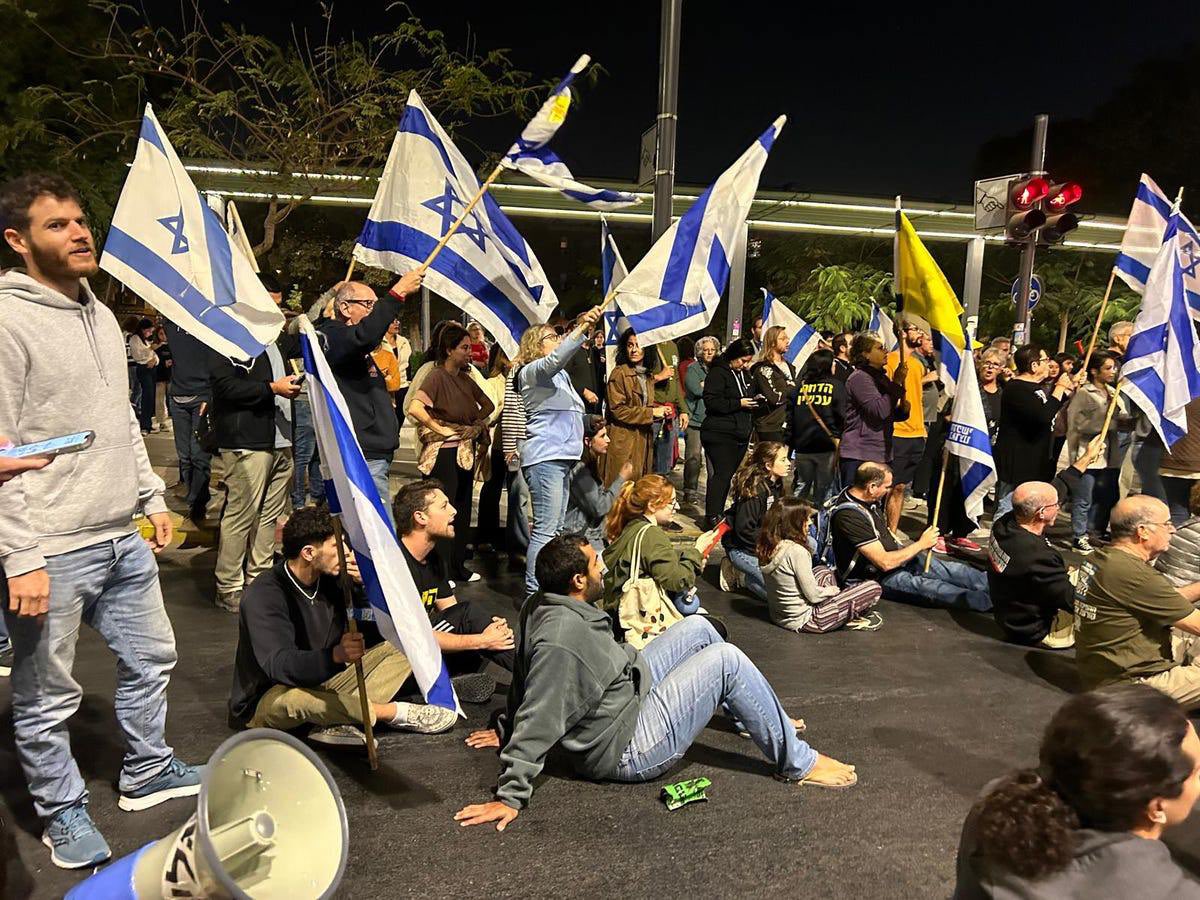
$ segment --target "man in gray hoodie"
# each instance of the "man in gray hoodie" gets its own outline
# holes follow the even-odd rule
[[[25,472],[5,486],[0,511],[0,593],[15,652],[12,680],[13,723],[17,750],[54,864],[64,868],[91,868],[112,854],[87,812],[88,793],[70,749],[67,722],[81,704],[82,688],[71,676],[80,621],[96,629],[118,658],[115,712],[127,745],[119,780],[121,809],[138,811],[172,798],[198,794],[201,770],[178,761],[164,737],[167,683],[176,659],[174,636],[164,607],[154,555],[170,543],[172,527],[163,498],[164,484],[153,472],[128,397],[128,380],[122,335],[113,314],[95,298],[85,279],[98,271],[93,241],[76,189],[57,175],[27,175],[0,186],[0,227],[9,246],[22,258],[25,268],[0,275],[0,432],[20,444],[80,431],[95,432],[92,446],[41,470]],[[143,540],[132,521],[140,513],[148,516],[156,532],[150,541]]]

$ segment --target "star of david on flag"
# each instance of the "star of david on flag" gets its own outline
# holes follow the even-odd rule
[[[175,324],[221,354],[236,360],[255,359],[276,339],[284,323],[283,316],[243,253],[234,249],[219,217],[198,193],[151,109],[147,104],[134,161],[121,192],[99,265]]]
[[[1145,292],[1150,273],[1164,241],[1172,211],[1172,203],[1150,176],[1142,173],[1115,265],[1116,273],[1131,289],[1141,295]],[[1197,270],[1200,260],[1200,236],[1191,222],[1181,214],[1177,214],[1178,250],[1184,293],[1192,319],[1200,320],[1200,275]]]

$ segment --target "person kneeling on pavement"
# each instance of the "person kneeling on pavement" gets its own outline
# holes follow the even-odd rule
[[[882,586],[884,599],[949,608],[986,612],[992,607],[985,573],[960,563],[933,558],[927,572],[925,554],[935,546],[939,535],[936,527],[928,527],[913,544],[903,546],[887,526],[882,505],[893,484],[892,472],[887,466],[876,462],[864,462],[858,466],[852,485],[843,491],[831,509],[830,530],[839,583],[845,587],[864,581],[877,581]]]
[[[602,593],[600,560],[585,537],[579,533],[555,536],[540,552],[535,568],[540,589],[521,611],[522,640],[506,709],[495,727],[470,734],[468,746],[498,748],[502,768],[494,801],[466,806],[454,816],[464,826],[495,822],[501,832],[528,803],[548,753],[559,745],[582,777],[633,783],[653,780],[675,766],[718,710],[725,708],[742,723],[781,780],[827,788],[848,788],[858,782],[854,767],[821,755],[797,736],[796,729],[768,682],[742,651],[722,640],[707,619],[692,616],[673,626],[640,651],[614,640],[608,616],[594,605]]]
[[[1113,544],[1083,561],[1076,589],[1077,636],[1075,656],[1085,691],[1118,683],[1145,682],[1176,700],[1187,710],[1200,708],[1200,644],[1200,613],[1194,606],[1200,599],[1200,581],[1177,587],[1153,567],[1154,560],[1168,548],[1174,530],[1166,503],[1146,495],[1132,495],[1114,505],[1109,522]]]
[[[1052,649],[1065,649],[1074,645],[1074,582],[1061,554],[1051,546],[1043,533],[1057,518],[1063,502],[1080,487],[1082,475],[1103,449],[1103,437],[1096,437],[1076,463],[1061,472],[1052,483],[1029,481],[1018,486],[1012,496],[1013,509],[993,523],[988,550],[990,565],[988,580],[995,618],[1008,640],[1025,645],[1040,644]]]
[[[365,736],[361,730],[362,710],[353,663],[362,661],[371,723],[422,733],[447,732],[455,724],[456,712],[437,706],[392,701],[412,671],[406,657],[390,643],[378,639],[373,624],[364,632],[350,632],[338,576],[340,571],[333,519],[325,507],[305,507],[295,512],[284,526],[282,540],[284,558],[254,580],[244,592],[239,611],[239,637],[229,707],[230,727],[267,727],[285,730],[305,725],[315,726],[308,739],[326,744],[366,746]],[[356,583],[362,583],[351,553],[347,555],[347,570]]]

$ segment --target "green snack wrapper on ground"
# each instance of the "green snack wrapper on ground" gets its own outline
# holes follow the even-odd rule
[[[705,791],[712,785],[711,780],[705,777],[688,780],[665,786],[661,791],[660,795],[666,805],[668,810],[672,811],[692,802],[708,800]]]

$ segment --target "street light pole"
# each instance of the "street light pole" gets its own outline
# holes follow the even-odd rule
[[[671,224],[674,181],[678,93],[679,58],[682,0],[661,0],[660,58],[659,109],[657,120],[657,146],[654,185],[652,241],[657,240]]]
[[[1038,233],[1035,229],[1029,235],[1022,246],[1019,277],[1020,279],[1016,320],[1014,328],[1013,345],[1020,346],[1028,343],[1030,335],[1030,312],[1029,301]],[[1048,116],[1043,113],[1035,117],[1032,151],[1029,176],[1043,176],[1045,172],[1045,163]]]

